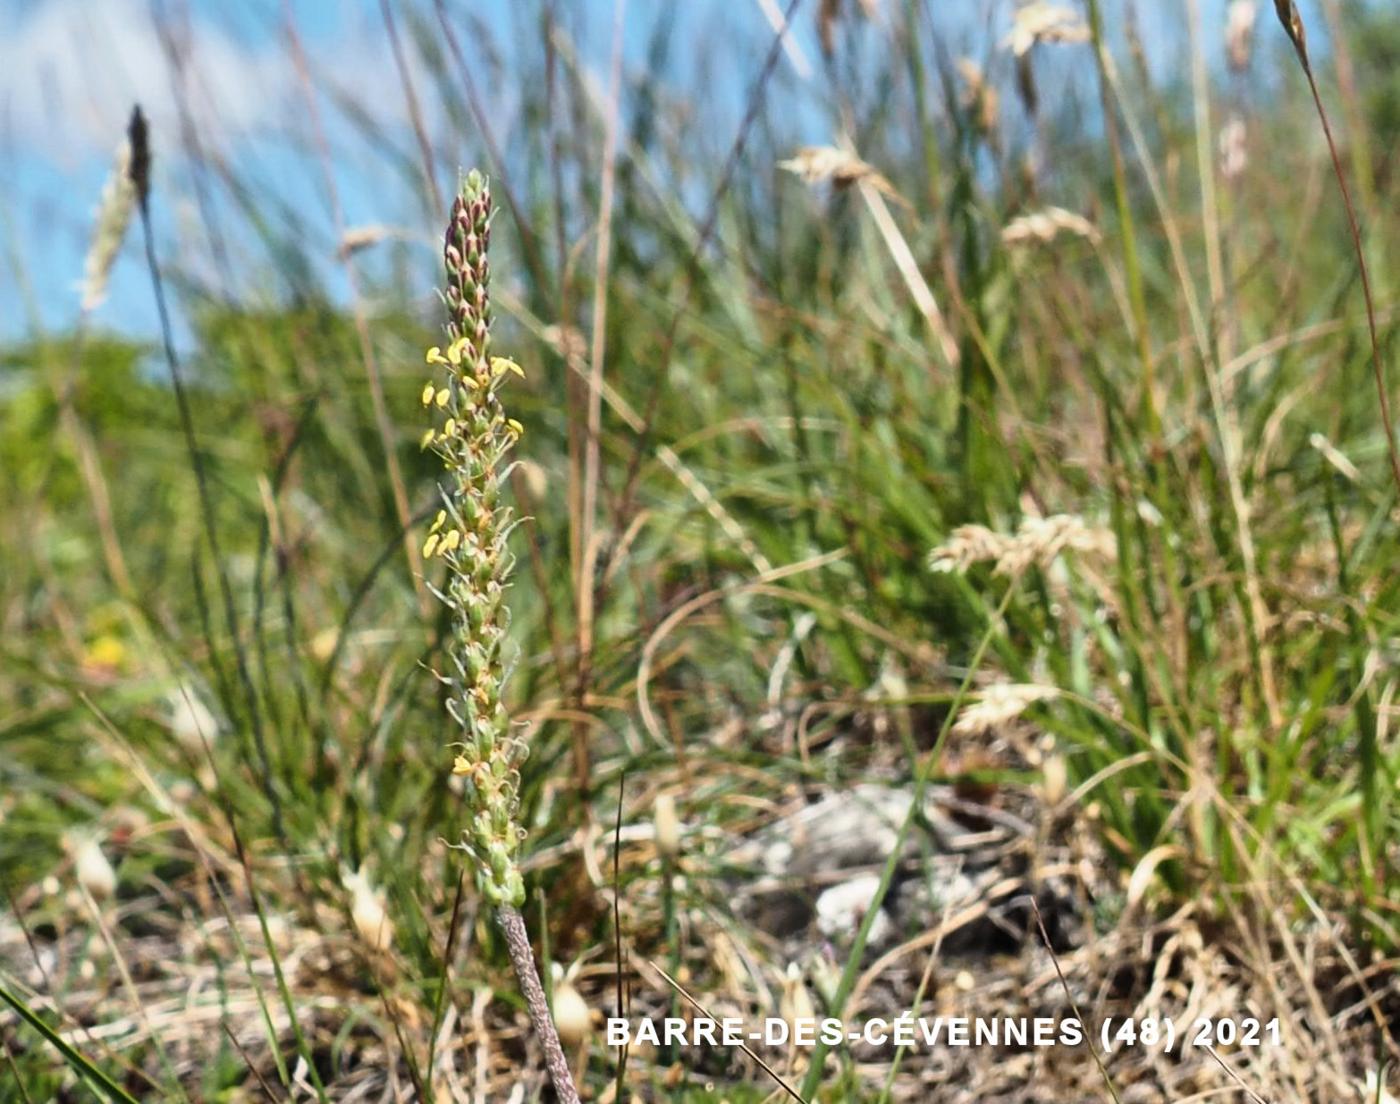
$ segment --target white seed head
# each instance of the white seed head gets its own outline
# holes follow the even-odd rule
[[[963,709],[952,729],[953,734],[966,735],[979,735],[992,731],[1021,715],[1032,703],[1056,697],[1059,692],[1053,687],[1028,684],[1003,684],[991,685],[981,693],[978,701]]]
[[[1065,44],[1087,42],[1090,37],[1089,29],[1071,8],[1043,2],[1032,2],[1017,9],[1013,16],[1012,32],[1003,40],[1002,45],[1010,48],[1016,57],[1022,57],[1038,43]]]
[[[131,147],[125,138],[117,150],[113,168],[104,186],[97,210],[93,237],[85,260],[81,307],[86,313],[105,301],[110,275],[122,245],[136,205],[136,190],[130,178]]]
[[[865,180],[887,195],[896,195],[895,189],[884,176],[852,152],[829,146],[803,147],[790,159],[778,162],[778,167],[793,173],[809,185],[830,182],[840,189]]]
[[[1068,785],[1067,763],[1064,755],[1054,751],[1045,759],[1042,768],[1042,797],[1047,806],[1057,806],[1067,793]]]
[[[553,990],[553,1016],[560,1039],[566,1046],[576,1047],[584,1043],[592,1032],[592,1021],[591,1012],[585,1000],[567,977],[556,980]]]
[[[673,859],[679,854],[681,845],[681,831],[674,798],[670,793],[660,793],[656,800],[654,810],[654,821],[655,843],[658,853],[667,859]]]
[[[97,902],[109,899],[114,895],[117,884],[117,875],[112,865],[105,855],[96,837],[86,834],[72,836],[65,839],[65,846],[72,855],[76,880]]]
[[[342,870],[342,883],[351,895],[351,918],[357,933],[367,946],[378,952],[386,952],[392,947],[394,938],[394,924],[388,915],[383,893],[371,884],[362,868],[355,871]]]
[[[1012,540],[981,525],[969,524],[955,528],[947,539],[930,554],[929,563],[930,569],[937,573],[960,572],[977,563],[1000,558],[1010,546]]]
[[[1049,567],[1062,552],[1072,551],[1108,559],[1116,555],[1116,544],[1111,531],[1089,525],[1081,518],[1074,515],[1053,515],[1047,518],[1029,517],[1023,520],[1014,536],[999,534],[981,525],[967,525],[956,528],[945,542],[933,550],[929,558],[930,569],[936,572],[964,571],[974,563],[995,561],[997,574],[1015,576],[1031,566]]]
[[[1002,242],[1009,246],[1021,246],[1033,244],[1048,244],[1063,234],[1082,238],[1091,242],[1099,242],[1101,235],[1097,228],[1085,218],[1062,208],[1052,206],[1036,212],[1016,218],[1005,226],[1001,233]]]

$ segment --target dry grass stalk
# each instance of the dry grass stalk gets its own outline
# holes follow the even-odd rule
[[[1400,447],[1396,441],[1385,375],[1380,353],[1373,293],[1358,221],[1329,121],[1311,63],[1302,16],[1293,0],[1275,0],[1276,13],[1293,46],[1301,68],[1307,81],[1318,117],[1322,126],[1334,172],[1343,201],[1362,286],[1372,357],[1372,370],[1377,391],[1381,427],[1385,436],[1392,477],[1396,488],[1400,491]]]
[[[1349,481],[1356,484],[1361,484],[1361,473],[1354,463],[1344,454],[1324,435],[1319,432],[1313,432],[1309,438],[1309,445],[1316,450],[1340,473]]]
[[[840,188],[856,185],[911,295],[929,327],[949,368],[956,368],[960,362],[960,350],[904,236],[897,226],[883,199],[888,195],[904,206],[909,206],[883,175],[851,152],[828,146],[801,148],[793,158],[778,163],[779,167],[796,174],[809,184],[829,182]]]
[[[722,503],[667,444],[657,442],[655,446],[657,459],[668,469],[747,558],[758,573],[765,574],[773,570],[773,566]],[[591,375],[587,361],[587,343],[581,332],[572,327],[551,324],[539,328],[542,339],[562,357],[571,371],[586,379]],[[642,417],[605,378],[601,383],[601,395],[611,410],[635,433],[642,433],[646,427]],[[510,307],[518,316],[529,317],[522,306],[515,302]]]
[[[781,36],[784,52],[797,75],[803,80],[810,80],[813,74],[811,63],[793,35],[789,33],[786,18],[775,0],[757,0],[758,5],[775,35]]]

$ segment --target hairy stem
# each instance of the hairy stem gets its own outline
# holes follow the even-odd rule
[[[535,961],[524,919],[518,909],[511,905],[499,905],[495,912],[506,939],[509,956],[535,1032],[544,1050],[546,1065],[558,1099],[563,1104],[578,1104],[580,1099],[568,1063],[549,1010],[544,990]]]

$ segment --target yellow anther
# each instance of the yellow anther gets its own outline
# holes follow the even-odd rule
[[[436,435],[434,429],[430,428],[425,431],[420,440],[420,449],[426,449],[434,440]]]
[[[455,419],[449,418],[444,425],[443,430],[443,435],[449,437],[454,435],[457,427]]]
[[[438,549],[439,553],[444,555],[458,548],[461,542],[461,532],[455,529],[451,529],[442,538],[439,544]]]
[[[520,366],[513,359],[502,357],[493,357],[491,361],[492,375],[493,379],[498,378],[508,372],[512,372],[523,379],[524,373]]]
[[[442,408],[446,406],[450,398],[450,393],[448,389],[444,388],[438,391],[433,399],[438,408]]]
[[[429,380],[424,386],[421,396],[421,401],[422,405],[427,406],[432,402],[435,394],[435,384]]]
[[[447,516],[446,511],[440,509],[437,514],[429,532],[435,533],[442,527],[446,520]]]
[[[428,364],[443,364],[447,362],[443,356],[440,348],[436,346],[429,348],[426,354],[425,361]]]
[[[468,339],[464,337],[456,339],[449,347],[447,353],[447,359],[453,366],[460,365],[463,354],[468,347],[470,343]]]
[[[439,537],[435,532],[430,534],[424,543],[422,550],[422,555],[424,559],[428,559],[433,555],[437,548],[439,543]]]

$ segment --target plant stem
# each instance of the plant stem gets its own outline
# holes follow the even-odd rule
[[[531,1022],[544,1050],[546,1065],[558,1099],[563,1104],[579,1104],[580,1098],[573,1081],[569,1065],[550,1013],[545,993],[535,961],[523,916],[514,906],[503,904],[496,908],[497,918],[505,936],[509,954],[519,987],[525,998]]]

